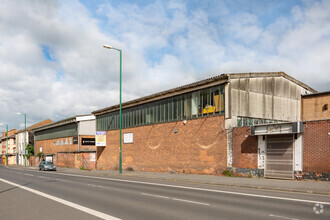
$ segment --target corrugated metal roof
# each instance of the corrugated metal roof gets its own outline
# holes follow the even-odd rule
[[[143,101],[143,103],[154,101],[155,98],[160,97],[160,98],[167,95],[177,93],[181,91],[184,91],[188,89],[197,88],[204,85],[212,83],[217,81],[222,82],[222,83],[227,82],[228,77],[226,74],[223,74],[203,80],[171,89],[167,90],[147,96],[143,97],[123,103],[122,104],[122,108],[129,107],[131,107],[131,105],[134,105]],[[120,104],[116,105],[98,110],[91,112],[95,115],[98,115],[117,110],[119,109],[119,105]]]
[[[87,114],[83,115],[76,115],[76,116],[65,119],[51,123],[52,124],[49,124],[35,128],[31,129],[33,133],[34,132],[44,130],[51,128],[52,128],[75,122],[77,117],[89,116],[92,114]]]
[[[32,132],[35,132],[48,129],[61,126],[64,125],[76,122],[76,117],[72,117],[65,119],[49,124],[35,128],[32,129]]]

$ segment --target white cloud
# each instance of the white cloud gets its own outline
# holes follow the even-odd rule
[[[0,3],[0,75],[1,79],[0,96],[0,122],[7,122],[17,127],[23,118],[16,116],[16,111],[27,112],[29,124],[49,118],[55,120],[79,114],[83,114],[118,103],[119,61],[119,52],[102,48],[102,44],[110,44],[123,50],[123,100],[126,101],[226,72],[277,71],[283,71],[319,90],[329,90],[330,48],[330,1],[305,2],[292,8],[291,14],[278,14],[270,23],[265,23],[259,15],[247,10],[240,11],[238,6],[233,12],[225,1],[206,1],[197,6],[193,3],[185,1],[157,1],[143,6],[136,4],[119,3],[115,4],[110,1],[97,7],[97,11],[91,11],[78,1],[39,1],[35,0],[23,1],[7,1]],[[43,53],[43,46],[48,47],[53,61],[47,60]]]

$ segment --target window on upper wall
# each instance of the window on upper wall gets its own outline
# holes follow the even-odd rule
[[[134,107],[123,109],[122,114],[122,127],[125,128],[147,125],[151,124],[168,122],[201,117],[206,116],[220,114],[224,114],[224,86],[221,85],[216,86],[176,96],[167,98],[149,103],[147,103]],[[98,116],[97,121],[98,129],[107,130],[119,129],[119,111],[117,111]]]
[[[176,121],[177,120],[178,112],[177,97],[174,97],[173,100],[173,120]]]
[[[183,110],[184,114],[184,119],[190,119],[191,117],[192,112],[191,114],[192,105],[191,102],[192,98],[191,94],[186,94],[184,97],[184,112]]]
[[[169,116],[168,120],[169,122],[173,120],[173,99],[171,98],[169,98],[168,103],[168,108]]]
[[[191,114],[193,118],[194,118],[198,117],[201,113],[200,95],[200,91],[196,91],[198,92],[194,92],[192,93],[191,104]]]

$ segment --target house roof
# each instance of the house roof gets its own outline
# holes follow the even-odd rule
[[[8,139],[15,139],[16,137],[16,133],[10,135],[9,134]],[[1,142],[7,139],[7,136],[5,136],[1,138],[0,141]]]
[[[249,73],[231,73],[218,75],[207,79],[202,80],[192,83],[167,90],[143,97],[122,103],[122,109],[127,108],[141,104],[159,100],[165,98],[186,93],[215,85],[223,84],[229,82],[230,79],[245,78],[268,77],[283,77],[291,81],[312,92],[317,92],[317,91],[308,86],[283,72],[253,72]],[[98,110],[91,112],[95,115],[101,115],[106,113],[115,111],[119,109],[119,104],[112,106],[108,107]]]
[[[49,119],[46,119],[46,120],[36,123],[26,128],[27,131],[31,131],[34,127],[35,128],[45,125],[52,123],[53,122]],[[20,129],[22,130],[18,130],[17,133],[20,133],[25,131],[25,129]]]

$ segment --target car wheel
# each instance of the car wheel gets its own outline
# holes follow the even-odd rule
[[[45,168],[42,168],[42,171],[45,171]]]

